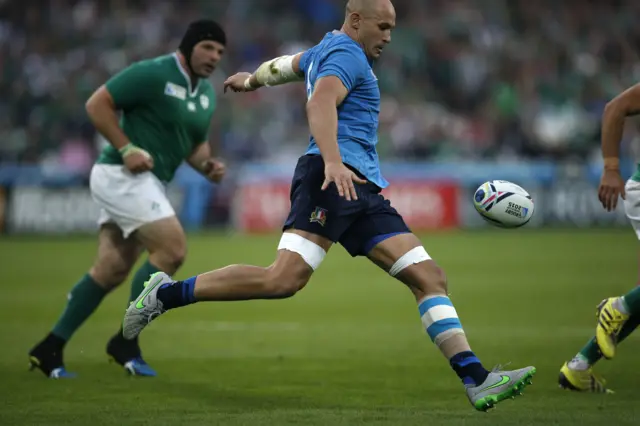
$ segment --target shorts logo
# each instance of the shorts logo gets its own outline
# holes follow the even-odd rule
[[[314,211],[311,215],[310,218],[310,223],[317,223],[323,226],[325,225],[327,218],[327,210],[319,207],[316,207]]]

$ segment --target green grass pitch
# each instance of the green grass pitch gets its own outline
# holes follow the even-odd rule
[[[104,345],[121,320],[129,290],[127,283],[109,296],[67,347],[66,364],[80,376],[72,381],[49,381],[39,372],[28,373],[26,351],[49,330],[59,314],[71,285],[85,272],[94,256],[95,242],[89,237],[31,238],[0,238],[0,401],[0,425],[333,425],[633,425],[640,419],[638,404],[640,338],[632,336],[622,345],[616,360],[600,362],[598,369],[617,393],[613,395],[576,394],[558,389],[556,379],[561,364],[572,356],[595,331],[595,306],[603,297],[623,294],[637,282],[637,241],[631,230],[494,230],[487,231],[422,234],[423,245],[448,273],[451,295],[474,350],[487,367],[510,361],[512,368],[535,364],[539,373],[521,398],[507,401],[488,413],[477,412],[469,405],[459,381],[422,329],[411,293],[364,259],[353,260],[339,247],[334,248],[308,286],[297,296],[289,300],[199,304],[168,313],[146,329],[141,338],[146,359],[160,373],[157,379],[127,378],[121,368],[107,362]],[[232,263],[270,264],[278,236],[248,237],[200,234],[189,236],[189,259],[176,277],[182,278]]]

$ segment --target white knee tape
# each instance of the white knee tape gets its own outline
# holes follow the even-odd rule
[[[406,253],[397,260],[393,265],[389,271],[390,276],[395,276],[399,273],[406,268],[414,264],[420,263],[427,260],[430,260],[431,258],[426,251],[423,246],[419,246],[414,248]]]
[[[315,271],[321,264],[326,254],[325,250],[321,247],[313,242],[308,240],[301,236],[290,232],[284,232],[278,246],[278,250],[287,250],[299,254],[308,265]]]

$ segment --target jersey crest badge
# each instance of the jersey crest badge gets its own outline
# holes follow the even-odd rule
[[[210,102],[209,103],[209,98],[205,95],[200,95],[199,99],[200,101],[200,103],[203,109],[208,109]]]
[[[181,100],[185,100],[187,92],[185,88],[176,84],[169,82],[167,82],[165,87],[164,94],[168,96],[174,97]]]
[[[311,215],[310,218],[310,223],[317,223],[324,227],[325,224],[327,219],[327,210],[319,207],[316,207],[314,211]]]

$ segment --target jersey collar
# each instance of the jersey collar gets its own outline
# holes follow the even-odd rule
[[[368,63],[370,67],[373,67],[375,61],[367,56],[365,51],[363,47],[356,41],[343,31],[341,30],[333,30],[332,33],[335,36],[343,36],[347,38],[349,42],[353,43],[354,44],[364,53]]]
[[[176,65],[178,69],[184,77],[186,81],[188,86],[189,96],[194,97],[198,90],[200,83],[200,78],[197,79],[197,83],[195,87],[196,88],[192,88],[191,82],[191,78],[189,77],[189,73],[185,70],[180,62],[178,57],[175,51],[172,55],[174,58]]]

